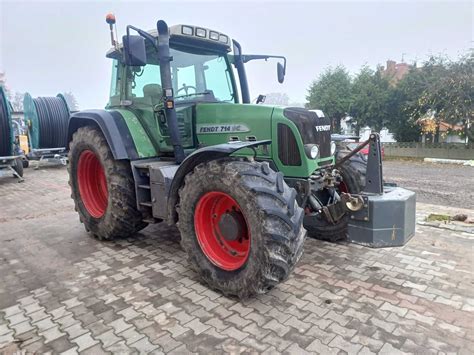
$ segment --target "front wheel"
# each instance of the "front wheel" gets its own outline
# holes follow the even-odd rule
[[[251,162],[240,160],[223,159],[200,164],[186,177],[184,187],[180,190],[179,225],[182,246],[187,253],[192,266],[209,286],[226,294],[243,298],[268,291],[288,277],[302,254],[306,232],[302,225],[303,211],[296,203],[296,192],[288,187],[283,179],[283,175],[270,169],[268,163]]]
[[[87,126],[79,128],[74,134],[69,153],[69,181],[76,210],[79,215],[80,220],[91,234],[99,239],[112,239],[116,237],[127,237],[144,228],[147,224],[143,222],[141,213],[137,210],[133,176],[129,162],[115,160],[104,137],[100,131],[92,127]]]

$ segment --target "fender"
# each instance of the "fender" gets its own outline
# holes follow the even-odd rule
[[[80,127],[88,125],[95,125],[100,129],[107,141],[115,160],[121,160],[126,159],[130,160],[139,158],[134,142],[124,119],[120,113],[116,111],[98,110],[86,110],[78,112],[70,116],[68,127],[68,142],[72,141],[72,136]]]
[[[226,143],[202,148],[195,151],[184,159],[175,174],[168,195],[168,222],[171,224],[177,223],[178,217],[175,207],[179,198],[178,192],[184,181],[185,176],[190,172],[198,165],[205,162],[226,157],[243,148],[251,148],[262,145],[267,145],[271,143],[271,140],[263,140],[259,141]]]

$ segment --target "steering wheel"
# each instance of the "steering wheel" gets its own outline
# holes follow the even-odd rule
[[[184,90],[185,91],[185,95],[188,95],[188,91],[189,89],[193,89],[196,93],[197,91],[197,90],[195,86],[194,86],[183,84],[183,86],[177,90],[176,94],[180,93],[179,92]]]

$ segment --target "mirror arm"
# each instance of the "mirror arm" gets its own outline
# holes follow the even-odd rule
[[[252,60],[258,60],[262,59],[267,60],[271,58],[282,59],[283,61],[284,74],[286,74],[286,61],[287,61],[286,57],[282,56],[272,55],[241,55],[243,64],[244,63],[246,63]]]
[[[134,30],[141,36],[150,42],[155,48],[156,49],[158,49],[157,42],[156,44],[156,39],[151,35],[145,31],[142,30],[134,26],[130,25],[129,24],[126,28],[126,33],[128,37],[130,34],[130,29]]]

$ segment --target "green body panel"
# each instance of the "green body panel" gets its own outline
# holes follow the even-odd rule
[[[194,106],[188,105],[176,108],[183,147],[187,153],[200,147],[209,146],[225,143],[235,140],[243,141],[256,140],[272,140],[270,145],[256,148],[257,159],[272,160],[277,168],[286,177],[308,178],[318,168],[321,163],[329,160],[333,163],[334,157],[318,160],[309,159],[305,154],[303,142],[295,124],[284,116],[282,107],[277,107],[261,105],[221,103],[199,103]],[[133,108],[121,109],[116,109],[124,118],[131,135],[140,158],[146,158],[158,156],[169,156],[173,151],[166,124],[160,121],[151,107],[142,107],[134,106]],[[282,163],[278,156],[277,128],[280,123],[287,125],[292,130],[297,142],[301,157],[301,166],[287,166]],[[242,149],[235,156],[254,156],[254,151],[249,149]],[[196,123],[192,121],[193,109],[196,114]]]
[[[319,168],[318,164],[329,160],[334,162],[334,157],[327,158],[319,160],[317,159],[311,159],[307,157],[304,151],[304,145],[300,134],[295,124],[284,116],[283,111],[286,107],[276,107],[273,112],[272,119],[272,135],[273,141],[277,142],[277,128],[279,123],[289,126],[295,137],[299,148],[301,159],[301,166],[285,166],[280,160],[278,156],[278,144],[272,144],[272,158],[280,171],[287,177],[294,177],[305,178],[310,176],[313,172]]]
[[[138,154],[140,158],[144,158],[151,157],[159,155],[159,152],[156,151],[152,142],[145,131],[142,124],[134,113],[128,110],[124,109],[114,109],[122,115],[126,123],[131,135],[135,145]],[[145,114],[141,114],[141,118],[148,123],[151,123],[149,119]],[[157,127],[155,125],[155,131],[157,131]],[[136,112],[141,113],[143,112]]]
[[[224,104],[207,103],[196,105],[196,135],[200,146],[210,146],[225,143],[234,140],[246,141],[251,140],[272,140],[271,118],[274,107],[260,105]],[[258,158],[267,159],[271,159],[271,146],[267,147],[259,147],[256,149]],[[255,155],[252,149],[243,149],[236,154],[240,156],[247,155]]]

